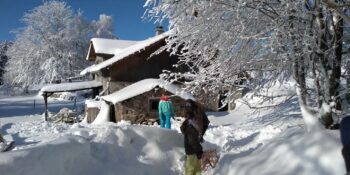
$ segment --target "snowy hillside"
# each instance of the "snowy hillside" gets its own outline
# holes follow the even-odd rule
[[[64,175],[82,174],[86,175],[105,174],[138,174],[142,175],[153,174],[171,174],[178,175],[183,174],[185,157],[183,146],[183,139],[179,129],[182,119],[173,120],[172,130],[163,129],[158,126],[131,125],[126,122],[100,124],[102,125],[76,124],[72,125],[48,123],[43,121],[43,117],[37,114],[29,115],[11,116],[8,111],[6,116],[0,118],[2,130],[6,140],[16,140],[16,148],[12,151],[0,154],[0,171],[10,175]],[[210,125],[205,137],[204,148],[209,149],[215,148],[220,154],[220,159],[216,168],[202,174],[239,175],[269,175],[273,174],[294,175],[342,175],[346,170],[340,153],[341,147],[338,131],[312,131],[307,133],[295,98],[288,99],[280,98],[264,103],[265,105],[283,102],[277,107],[264,109],[259,111],[253,110],[238,101],[236,110],[231,112],[209,113]],[[258,102],[259,98],[248,96],[243,101]],[[17,104],[13,98],[8,104]],[[6,113],[3,107],[0,111]],[[7,99],[3,99],[4,104]],[[29,99],[33,97],[25,97]]]

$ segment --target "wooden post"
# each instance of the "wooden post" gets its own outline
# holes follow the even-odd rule
[[[43,97],[44,97],[45,105],[45,121],[47,121],[48,117],[48,97],[49,97],[55,93],[53,92],[44,92]]]
[[[99,93],[99,89],[97,88],[93,88],[93,94],[92,98],[94,99]]]
[[[48,96],[46,92],[43,94],[43,95],[45,103],[45,121],[47,121],[48,115],[48,107],[47,100]]]

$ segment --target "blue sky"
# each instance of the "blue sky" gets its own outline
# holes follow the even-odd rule
[[[114,22],[114,32],[120,39],[137,40],[145,39],[149,37],[154,36],[156,23],[155,25],[152,21],[143,21],[141,18],[145,10],[143,7],[145,0],[65,0],[72,8],[76,12],[79,8],[83,13],[84,17],[89,21],[98,19],[100,14],[112,15]],[[20,27],[25,26],[20,20],[25,12],[32,9],[37,6],[42,4],[43,0],[0,0],[0,41],[7,40],[14,40],[15,36],[11,31]]]

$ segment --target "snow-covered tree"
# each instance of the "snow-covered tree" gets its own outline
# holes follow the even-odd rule
[[[16,85],[27,87],[32,84],[49,83],[56,80],[60,80],[74,75],[76,70],[80,70],[86,66],[87,62],[85,61],[86,51],[89,39],[89,25],[82,17],[81,13],[74,14],[71,8],[65,2],[57,1],[46,1],[41,5],[26,13],[22,19],[25,24],[24,28],[19,30],[12,46],[6,54],[11,57],[6,68],[5,80],[7,84]]]
[[[92,23],[91,24],[94,31],[94,37],[101,38],[108,38],[115,39],[116,37],[113,33],[114,28],[113,25],[113,18],[110,16],[103,14],[101,14],[98,21],[92,21]]]
[[[148,0],[145,4],[148,8],[146,14],[161,22],[164,18],[168,18],[173,34],[169,37],[167,48],[182,57],[177,66],[184,64],[190,67],[190,71],[185,73],[168,73],[163,77],[175,80],[183,77],[187,79],[185,83],[189,88],[194,90],[203,89],[213,90],[226,86],[237,86],[243,72],[250,72],[257,81],[253,81],[249,84],[252,88],[270,81],[264,81],[267,75],[269,80],[285,80],[293,76],[297,84],[301,105],[307,108],[314,107],[325,109],[318,116],[324,125],[328,128],[332,123],[332,111],[341,109],[339,88],[341,68],[345,67],[342,63],[342,48],[344,31],[344,21],[350,21],[346,13],[349,7],[349,2],[333,0],[297,0],[293,1],[285,0],[247,0],[243,1],[229,0]]]
[[[13,43],[6,41],[5,42],[1,42],[0,45],[0,85],[4,84],[3,83],[3,75],[5,71],[5,66],[9,58],[6,54],[6,53],[8,49],[11,45]]]

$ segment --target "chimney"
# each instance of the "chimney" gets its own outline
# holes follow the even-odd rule
[[[157,26],[156,29],[156,35],[159,35],[163,33],[164,32],[163,27],[164,26]]]

